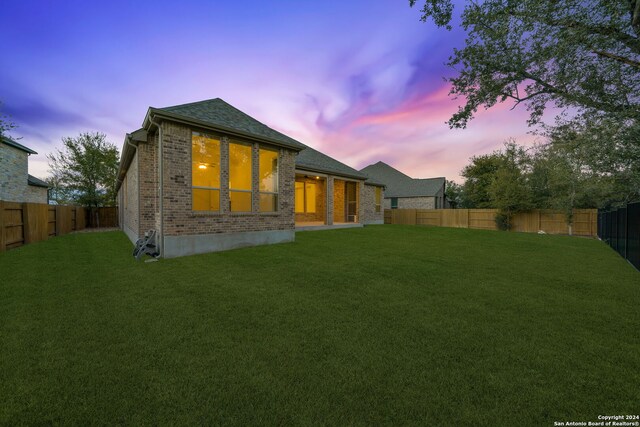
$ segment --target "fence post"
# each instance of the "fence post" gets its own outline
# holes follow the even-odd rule
[[[0,252],[2,252],[6,250],[5,234],[5,222],[4,217],[5,219],[4,202],[0,200]]]

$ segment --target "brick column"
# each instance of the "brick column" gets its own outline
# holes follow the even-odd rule
[[[333,176],[328,175],[326,181],[326,225],[333,225],[333,213],[334,180]]]

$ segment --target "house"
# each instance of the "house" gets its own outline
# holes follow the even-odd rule
[[[0,135],[0,200],[13,202],[48,203],[48,190],[49,186],[43,181],[33,176],[28,174],[28,157],[32,154],[38,154],[33,150],[20,144],[14,140],[6,136]]]
[[[383,185],[361,173],[265,125],[220,99],[208,100],[163,108],[149,108],[141,128],[125,136],[116,188],[118,196],[121,227],[133,243],[151,229],[155,231],[157,248],[164,258],[250,246],[294,241],[296,228],[336,226],[357,226],[383,222]]]
[[[448,203],[445,194],[445,183],[446,181],[444,177],[425,179],[418,179],[412,178],[387,164],[381,161],[365,167],[360,172],[366,175],[370,178],[385,185],[384,204],[385,209],[407,208],[412,209],[440,209],[448,207]]]

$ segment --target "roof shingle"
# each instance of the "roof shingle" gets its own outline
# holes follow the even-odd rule
[[[299,142],[271,128],[236,108],[219,98],[185,104],[161,108],[152,110],[170,113],[199,121],[210,125],[215,128],[229,129],[238,131],[247,135],[272,141],[296,149],[302,149],[306,147]]]
[[[394,197],[423,197],[436,196],[443,187],[445,183],[445,177],[425,179],[414,179],[381,161],[364,168],[360,171],[372,179],[382,183],[386,186],[385,193],[385,198]]]

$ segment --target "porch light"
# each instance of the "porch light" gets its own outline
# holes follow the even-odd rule
[[[321,178],[318,176],[316,176],[315,179],[318,180]]]

